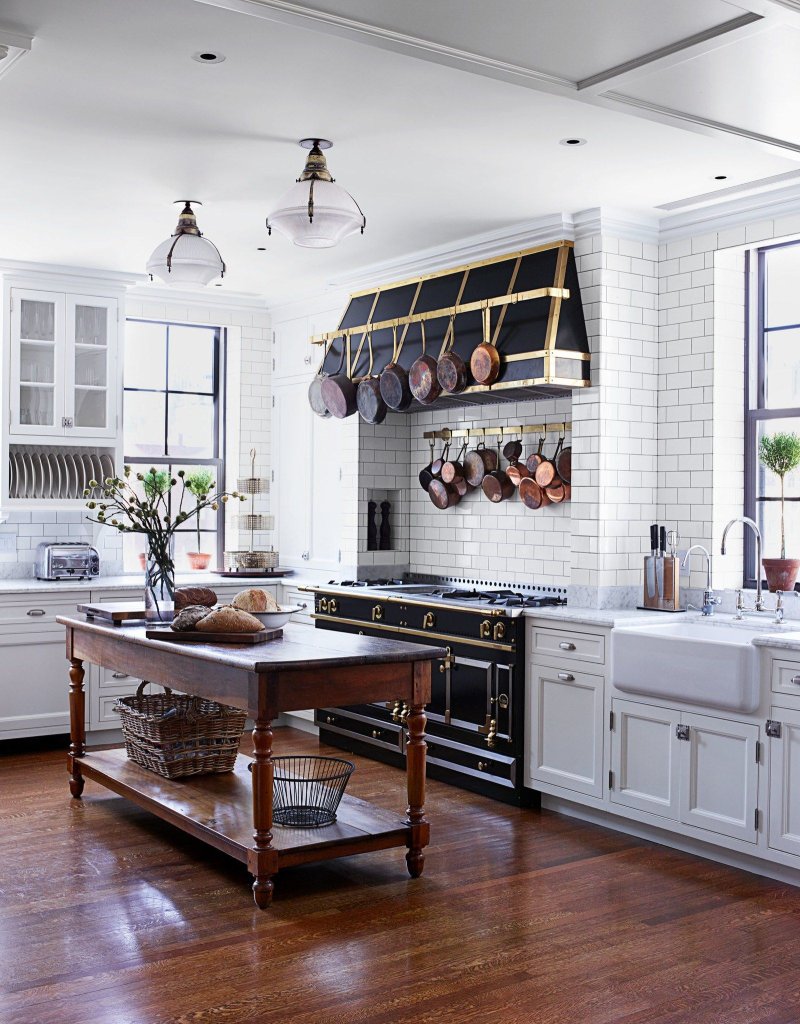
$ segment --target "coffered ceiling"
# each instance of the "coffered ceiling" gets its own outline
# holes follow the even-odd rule
[[[33,36],[32,48],[0,80],[0,257],[142,271],[150,250],[173,229],[175,199],[200,198],[199,225],[221,249],[230,269],[222,288],[257,293],[276,303],[381,263],[477,234],[508,229],[543,215],[604,205],[655,216],[660,207],[719,190],[728,196],[756,179],[800,180],[800,127],[795,105],[800,14],[792,0],[602,0],[319,0],[305,5],[270,0],[0,0],[0,30]],[[367,215],[367,232],[325,252],[295,249],[280,237],[266,238],[263,219],[303,166],[297,139],[315,133],[335,140],[328,159],[335,178],[355,195]],[[191,59],[193,52],[223,52],[223,63],[204,65]],[[558,144],[564,137],[584,137],[588,144],[573,149]]]

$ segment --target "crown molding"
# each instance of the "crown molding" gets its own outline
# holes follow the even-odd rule
[[[128,297],[135,301],[176,304],[193,308],[242,309],[254,310],[263,313],[269,309],[266,298],[253,293],[227,292],[206,287],[195,290],[173,288],[151,284],[145,274],[136,284],[128,290]]]
[[[601,235],[653,244],[659,244],[659,223],[656,217],[608,207],[597,207],[577,212],[571,218],[573,229],[573,237],[577,239],[593,235]]]
[[[660,224],[660,235],[662,243],[693,235],[722,231],[743,224],[800,214],[800,182],[789,186],[769,191],[746,195],[707,204],[691,210],[662,217]]]
[[[572,217],[562,214],[554,214],[528,221],[514,227],[467,237],[443,247],[431,247],[401,258],[368,265],[332,280],[329,287],[352,291],[373,284],[376,280],[388,283],[490,258],[564,238],[573,239]]]
[[[99,284],[105,287],[126,288],[146,279],[146,275],[126,272],[112,271],[106,269],[35,262],[0,258],[0,274],[6,277],[16,276],[30,278],[43,278],[85,282],[90,281],[94,284]]]

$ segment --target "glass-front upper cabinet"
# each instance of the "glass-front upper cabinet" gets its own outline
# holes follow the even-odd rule
[[[117,300],[112,298],[91,297],[13,288],[11,294],[10,436],[45,435],[75,437],[108,437],[115,435],[117,411],[116,361]]]

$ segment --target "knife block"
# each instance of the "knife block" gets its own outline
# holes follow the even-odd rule
[[[680,602],[680,562],[677,556],[660,556],[646,555],[644,559],[643,608],[671,612],[683,611]]]

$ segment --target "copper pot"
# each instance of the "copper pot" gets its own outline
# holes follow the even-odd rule
[[[427,492],[430,485],[434,478],[433,469],[435,443],[432,438],[430,441],[430,460],[428,465],[421,470],[418,477],[421,488]]]
[[[462,499],[456,487],[451,484],[447,484],[440,480],[434,479],[431,484],[428,490],[429,497],[434,505],[442,511],[457,504]]]
[[[397,325],[393,326],[393,353],[391,362],[385,367],[380,376],[380,393],[387,407],[396,411],[403,411],[409,408],[413,400],[413,396],[409,384],[409,378],[408,373],[398,362],[405,338],[405,331],[401,340],[399,350],[397,346]]]
[[[372,424],[378,424],[384,421],[387,413],[387,407],[381,395],[379,377],[372,375],[374,360],[371,331],[368,336],[369,352],[369,367],[366,376],[359,382],[356,395],[359,414],[365,422]]]
[[[431,471],[435,477],[441,476],[443,468],[448,458],[450,446],[450,441],[444,443],[441,454],[438,459],[434,460],[431,467]]]
[[[464,478],[465,472],[464,467],[461,461],[466,451],[466,443],[464,443],[456,459],[444,462],[441,471],[442,480],[446,483],[452,483],[458,478]]]
[[[564,438],[560,437],[555,452],[552,459],[543,459],[536,468],[534,475],[536,480],[540,487],[546,488],[554,482],[559,479],[556,464],[560,454]]]
[[[551,500],[548,496],[545,490],[538,485],[533,477],[529,477],[522,480],[520,484],[519,491],[521,499],[527,508],[535,510],[550,504]]]
[[[526,466],[531,476],[535,476],[535,472],[540,463],[544,460],[543,447],[547,436],[542,435],[539,441],[539,446],[537,451],[528,456],[526,462]]]
[[[355,413],[357,408],[356,386],[347,374],[343,371],[346,348],[344,343],[339,365],[335,374],[324,378],[321,384],[321,397],[329,412],[336,418],[343,419]]]
[[[324,362],[333,344],[333,338],[327,345],[323,347],[323,355],[317,372],[310,382],[308,390],[308,400],[313,412],[322,418],[331,418],[331,413],[324,401],[322,394],[322,383],[327,375],[323,373]],[[346,339],[342,337],[343,355],[346,343]]]
[[[439,397],[441,390],[436,374],[437,368],[437,360],[425,353],[425,332],[424,321],[420,321],[422,342],[422,353],[413,363],[408,373],[410,389],[414,398],[422,404],[427,405],[431,404]]]
[[[472,375],[479,385],[488,386],[494,383],[499,377],[501,361],[499,353],[496,347],[490,340],[490,312],[487,306],[483,313],[483,341],[473,351],[470,361],[470,368]]]
[[[451,316],[449,328],[450,340],[448,350],[439,358],[437,366],[437,380],[443,390],[452,394],[461,393],[466,389],[469,375],[466,363],[454,350],[455,337],[454,326],[455,317]]]
[[[561,452],[556,462],[557,472],[562,481],[566,484],[570,484],[572,475],[571,466],[571,447],[565,447]]]
[[[493,450],[485,448],[484,442],[480,442],[475,449],[467,453],[463,463],[465,471],[464,475],[468,484],[473,487],[477,487],[481,485],[486,472],[492,472],[497,469],[498,461],[497,453]]]
[[[513,496],[515,490],[514,485],[506,472],[499,468],[499,444],[498,446],[497,468],[485,474],[481,485],[484,493],[487,498],[494,503],[498,503]]]
[[[518,489],[523,479],[530,478],[531,475],[524,462],[516,461],[510,464],[506,471],[508,476],[514,486]]]

